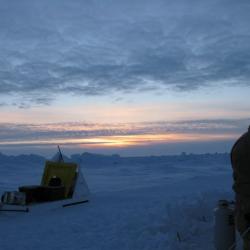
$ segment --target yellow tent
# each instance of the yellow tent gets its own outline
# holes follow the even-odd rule
[[[55,177],[55,176],[60,178],[63,186],[65,186],[65,198],[68,198],[72,196],[72,192],[73,192],[77,175],[77,164],[73,163],[56,162],[50,161],[46,161],[45,167],[41,183],[42,186],[49,186],[49,181],[50,183],[51,178]]]

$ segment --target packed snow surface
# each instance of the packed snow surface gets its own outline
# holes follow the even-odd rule
[[[0,241],[0,249],[5,250],[64,249],[81,250],[85,249],[94,250],[128,249],[133,250],[176,249],[209,250],[213,249],[213,210],[218,199],[233,199],[232,184],[232,172],[228,154],[181,155],[177,156],[122,157],[118,155],[106,156],[85,153],[81,155],[73,155],[67,160],[76,162],[81,165],[83,172],[91,193],[91,198],[89,203],[71,207],[31,213],[15,213],[1,212],[0,217],[1,232]],[[34,155],[6,156],[0,153],[0,191],[15,190],[21,185],[34,184],[40,184],[45,158]]]

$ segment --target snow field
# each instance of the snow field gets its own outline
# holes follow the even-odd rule
[[[213,210],[218,199],[233,199],[231,188],[231,170],[225,155],[206,156],[185,156],[158,158],[137,159],[131,158],[127,159],[121,158],[116,159],[114,164],[114,157],[97,157],[93,155],[73,156],[82,166],[85,177],[92,193],[90,202],[78,206],[37,213],[17,214],[1,213],[0,222],[2,226],[0,242],[0,248],[4,250],[18,249],[22,250],[31,249],[71,249],[75,250],[86,249],[94,250],[105,249],[114,249],[129,250],[145,249],[149,250],[158,249],[182,249],[203,250],[213,249]],[[19,184],[33,184],[38,182],[42,171],[41,162],[34,163],[34,158],[32,162],[27,160],[26,167],[20,167],[18,160],[13,160],[12,165],[7,161],[0,167],[1,175],[6,177],[0,181],[2,190],[8,187],[11,191]]]

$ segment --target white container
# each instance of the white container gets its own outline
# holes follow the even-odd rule
[[[25,202],[26,198],[25,193],[14,191],[10,192],[4,192],[4,194],[3,194],[1,199],[4,204],[22,205],[25,205]]]
[[[223,200],[219,200],[218,205],[214,210],[215,222],[214,235],[214,239],[215,249],[218,250],[229,250],[232,245],[235,244],[236,235],[235,231],[234,210],[230,205],[229,201]],[[232,250],[236,248],[231,248]]]

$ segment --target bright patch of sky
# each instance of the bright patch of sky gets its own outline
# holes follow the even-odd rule
[[[81,121],[98,122],[131,122],[164,121],[186,120],[195,119],[217,119],[248,118],[250,115],[249,105],[250,107],[249,87],[232,87],[216,86],[194,91],[177,93],[173,91],[169,91],[166,93],[152,93],[148,92],[124,94],[119,96],[112,95],[104,96],[77,96],[59,95],[52,105],[35,105],[31,107],[25,107],[21,108],[10,106],[2,107],[2,114],[6,114],[0,117],[0,122],[36,123],[59,122]]]

